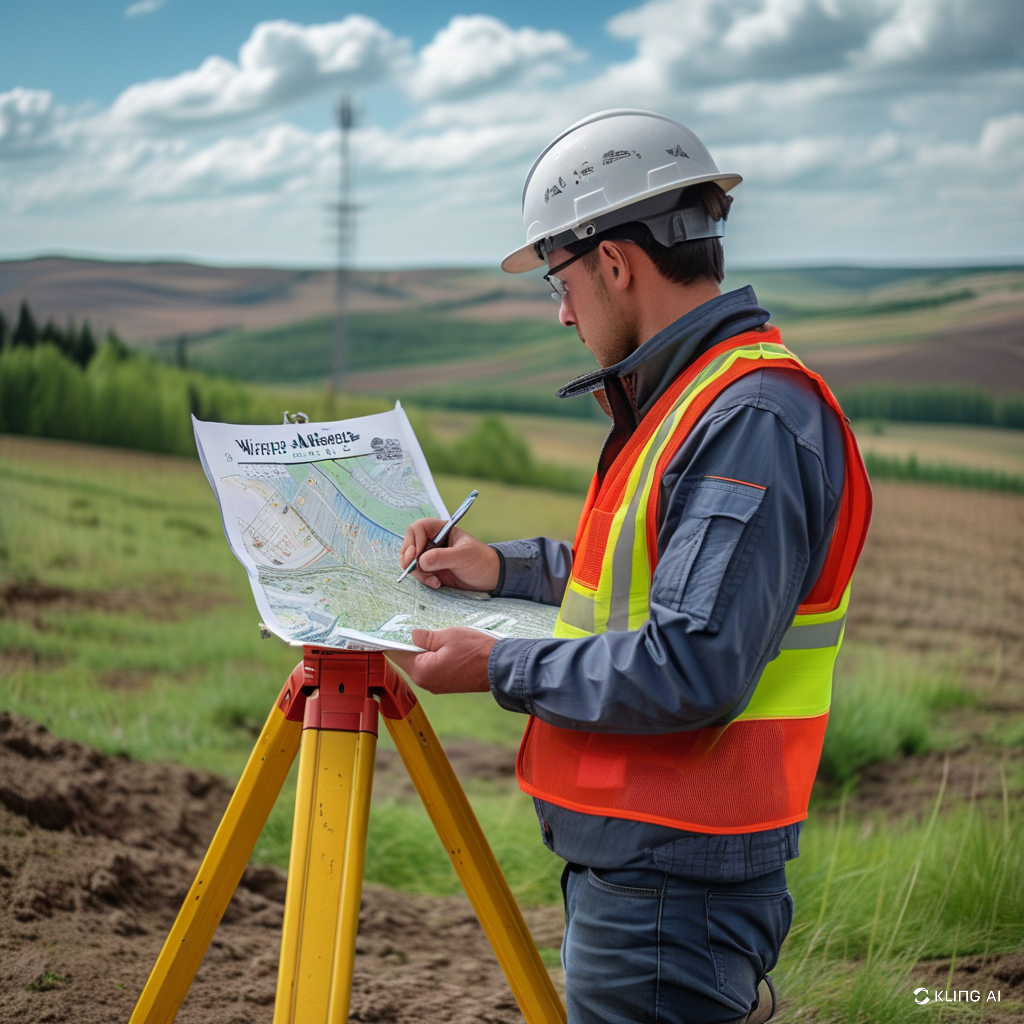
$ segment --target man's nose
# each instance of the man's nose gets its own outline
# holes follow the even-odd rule
[[[559,319],[561,324],[566,327],[570,327],[575,326],[576,322],[568,294],[564,294],[561,299],[559,313]]]

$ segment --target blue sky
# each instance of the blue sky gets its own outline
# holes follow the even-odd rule
[[[268,0],[218,0],[217,4],[193,0],[170,0],[149,14],[125,17],[129,2],[73,4],[51,0],[36,0],[30,4],[5,4],[0,35],[0,93],[18,85],[53,90],[65,104],[93,103],[108,104],[129,84],[157,77],[170,77],[187,68],[198,66],[210,54],[234,55],[257,22],[284,19],[303,24],[320,24],[340,20],[352,13],[366,13],[421,48],[455,15],[468,13],[492,15],[514,28],[562,29],[571,22],[573,40],[600,61],[627,57],[632,48],[604,32],[605,22],[625,7],[611,0],[588,0],[585,20],[567,19],[557,4],[532,0],[516,3],[430,4],[377,0],[371,5],[316,2],[279,4]]]
[[[491,265],[522,239],[518,195],[535,153],[569,123],[599,108],[632,105],[666,112],[698,132],[722,168],[743,173],[727,235],[727,258],[747,266],[833,262],[945,264],[1024,261],[1024,5],[1018,0],[649,0],[645,2],[418,4],[388,0],[371,5],[177,0],[76,4],[6,4],[0,18],[0,257],[55,252],[184,257],[210,261],[321,265],[331,258],[331,234],[325,219],[338,169],[331,109],[342,89],[353,90],[361,117],[355,140],[360,218],[356,258],[362,266]]]

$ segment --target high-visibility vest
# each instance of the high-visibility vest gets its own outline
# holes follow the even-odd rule
[[[783,345],[777,328],[744,333],[715,346],[686,369],[646,415],[599,485],[595,474],[576,533],[572,573],[556,623],[555,637],[580,638],[603,632],[639,629],[649,618],[650,587],[657,560],[658,498],[663,472],[696,423],[723,390],[745,374],[764,369],[791,369],[805,374],[838,417],[844,432],[845,477],[839,513],[823,568],[783,638],[779,652],[767,664],[744,711],[726,725],[652,735],[628,735],[560,728],[531,716],[520,747],[516,771],[522,790],[545,801],[581,812],[654,823],[696,832],[726,834],[765,830],[804,820],[821,752],[831,698],[833,667],[843,636],[850,581],[866,535],[871,509],[871,490],[857,444],[837,402],[821,378],[811,372]]]

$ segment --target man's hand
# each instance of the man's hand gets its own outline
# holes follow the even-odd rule
[[[422,554],[412,574],[419,582],[436,589],[442,585],[465,590],[489,592],[497,586],[499,571],[499,558],[494,550],[465,531],[455,526],[449,534],[447,546],[432,549]],[[404,569],[441,529],[446,521],[429,517],[412,523],[407,530],[399,554],[399,564]]]
[[[385,655],[407,674],[414,683],[435,694],[490,691],[487,668],[489,656],[497,640],[473,629],[453,627],[435,631],[412,630],[412,643],[423,648],[423,652],[387,651]]]

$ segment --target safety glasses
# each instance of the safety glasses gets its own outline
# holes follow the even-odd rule
[[[559,301],[567,294],[568,290],[566,283],[556,275],[567,267],[596,249],[600,243],[595,241],[594,243],[562,263],[551,269],[543,278],[552,289],[551,299]]]

